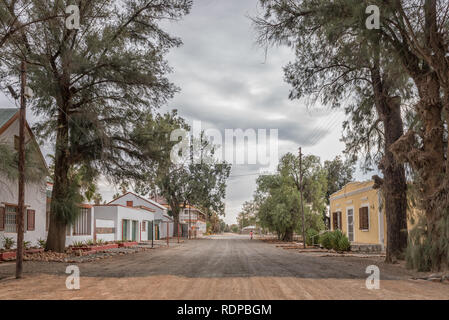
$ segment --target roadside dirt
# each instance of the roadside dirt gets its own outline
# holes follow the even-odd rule
[[[207,240],[192,240],[174,247],[154,250],[123,256],[117,256],[103,260],[80,264],[81,278],[81,290],[70,291],[65,286],[67,263],[26,262],[24,266],[25,276],[22,280],[13,280],[14,264],[0,264],[0,299],[202,299],[229,299],[233,300],[252,299],[449,299],[449,284],[410,279],[424,275],[407,270],[401,265],[385,265],[380,257],[367,258],[347,257],[320,257],[278,248],[273,244],[241,237],[217,237]],[[364,284],[368,276],[365,272],[367,265],[376,265],[380,268],[380,290],[368,290]]]

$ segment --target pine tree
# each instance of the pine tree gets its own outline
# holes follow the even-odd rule
[[[79,11],[79,28],[67,27],[67,21],[70,17],[65,10],[74,2],[64,0],[48,1],[33,0],[29,1],[15,1],[11,15],[20,15],[24,21],[38,21],[50,14],[59,18],[45,19],[27,26],[21,36],[9,41],[1,48],[3,82],[17,75],[16,64],[22,59],[28,63],[29,85],[35,93],[36,98],[31,102],[33,111],[42,119],[36,129],[41,138],[55,141],[54,185],[52,197],[49,232],[46,249],[61,252],[65,249],[65,239],[66,227],[78,213],[79,189],[76,182],[70,176],[71,169],[83,166],[89,169],[93,176],[103,174],[116,179],[137,178],[143,175],[142,165],[148,158],[139,145],[140,140],[131,134],[139,121],[144,115],[150,113],[171,98],[178,89],[165,78],[170,69],[163,57],[169,49],[179,46],[182,41],[171,36],[159,26],[162,20],[177,20],[189,12],[191,5],[190,0],[159,0],[153,1],[135,0],[75,1]]]

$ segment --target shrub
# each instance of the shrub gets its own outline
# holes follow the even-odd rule
[[[89,246],[91,246],[95,244],[95,242],[91,239],[89,239],[85,241],[85,244]]]
[[[4,241],[3,241],[4,243],[3,244],[5,249],[8,250],[12,248],[15,244],[15,240],[14,242],[13,238],[8,237],[4,237]]]
[[[306,245],[310,246],[314,244],[317,244],[319,239],[318,238],[318,232],[314,229],[308,229],[306,233]]]
[[[81,247],[85,246],[85,243],[81,241],[75,241],[72,243],[72,247]]]
[[[341,230],[334,230],[336,231],[328,232],[324,233],[320,238],[320,244],[325,248],[329,250],[329,249],[333,249],[337,251],[349,251],[350,249],[350,243],[346,235],[341,232]]]
[[[37,240],[37,242],[40,248],[45,248],[46,244],[46,240],[45,239],[41,239],[41,238]]]
[[[336,251],[349,251],[350,249],[350,243],[346,235],[343,235],[338,241],[338,250]]]
[[[324,248],[329,250],[332,249],[333,236],[334,236],[332,232],[327,232],[320,236],[319,241],[319,242]]]
[[[97,245],[103,245],[107,243],[102,239],[97,239],[96,242]]]
[[[23,241],[23,246],[25,250],[26,250],[30,248],[31,242],[29,241]]]

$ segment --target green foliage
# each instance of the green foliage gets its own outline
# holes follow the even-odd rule
[[[106,242],[102,239],[96,239],[95,244],[100,245],[104,245],[105,243]]]
[[[312,228],[309,228],[306,232],[306,245],[310,246],[318,243],[319,237],[318,238],[319,233],[318,231]]]
[[[327,186],[326,199],[328,205],[329,203],[330,195],[342,189],[345,185],[353,180],[353,176],[355,171],[354,162],[349,160],[343,161],[339,155],[331,161],[324,161],[324,168],[327,174]]]
[[[333,248],[333,243],[335,243],[334,239],[334,233],[329,231],[321,235],[319,239],[320,244],[326,249],[329,250]]]
[[[31,241],[23,241],[23,246],[25,250],[29,249],[31,245]]]
[[[290,240],[294,231],[301,233],[302,225],[300,191],[301,188],[299,174],[299,158],[290,153],[282,157],[276,174],[259,177],[257,181],[257,187],[255,199],[258,210],[257,215],[257,219],[262,227],[276,233],[284,240]],[[325,192],[327,187],[326,174],[321,165],[318,157],[311,155],[304,157],[303,166],[303,178],[305,225],[306,231],[310,228],[317,230],[325,229],[321,214],[325,208]]]
[[[27,182],[42,182],[48,173],[44,163],[39,153],[39,146],[32,140],[33,141],[25,146],[25,178]],[[2,155],[0,158],[0,173],[2,173],[11,181],[18,181],[18,152],[12,147],[6,144],[0,143],[0,154]]]
[[[137,191],[143,195],[156,189],[159,195],[165,198],[170,206],[172,215],[177,219],[181,208],[189,204],[199,207],[210,217],[215,213],[220,215],[224,215],[224,199],[226,195],[226,182],[230,174],[231,166],[225,162],[220,162],[214,159],[215,148],[206,138],[203,131],[199,137],[191,137],[185,142],[188,146],[186,153],[179,152],[179,161],[173,161],[172,153],[176,154],[177,145],[180,141],[170,141],[170,133],[182,130],[187,134],[188,127],[183,119],[177,116],[176,112],[160,117],[157,125],[151,122],[146,123],[138,131],[150,133],[159,132],[154,135],[159,143],[160,148],[164,148],[159,152],[160,157],[157,162],[149,163],[146,177],[137,184]],[[150,140],[144,145],[148,145],[147,152],[151,153],[155,145]]]
[[[432,239],[433,234],[429,234],[425,217],[420,217],[413,229],[409,233],[409,240],[406,252],[406,264],[408,268],[412,268],[422,272],[441,269],[444,266],[449,266],[449,215],[445,215],[437,224],[437,234],[441,235],[441,237],[437,239]]]
[[[29,101],[30,109],[40,116],[34,130],[41,139],[54,142],[55,162],[54,192],[51,210],[51,219],[57,219],[60,223],[51,223],[46,248],[62,251],[64,242],[59,231],[77,215],[73,204],[82,190],[70,176],[70,169],[78,170],[84,166],[89,173],[101,174],[113,180],[142,179],[146,172],[146,164],[152,160],[150,155],[144,152],[140,137],[133,134],[141,119],[166,103],[179,90],[169,80],[167,75],[171,70],[165,58],[169,50],[181,45],[181,40],[168,34],[161,26],[167,19],[175,21],[188,14],[192,5],[192,0],[162,0],[150,1],[142,0],[108,1],[104,2],[87,1],[80,5],[80,30],[65,29],[66,17],[65,11],[69,1],[18,0],[12,2],[8,10],[1,10],[0,35],[7,34],[13,21],[39,21],[30,24],[16,37],[0,46],[1,65],[0,72],[1,84],[14,83],[17,91],[19,71],[17,66],[24,58],[28,63],[28,84],[34,91],[35,97]],[[88,187],[84,196],[93,199],[96,191]],[[57,17],[47,20],[49,11]]]
[[[41,248],[45,248],[46,244],[46,240],[44,239],[39,238],[37,241],[39,247]]]
[[[93,239],[89,239],[85,241],[85,244],[89,246],[91,246],[95,245],[95,243]]]
[[[257,220],[256,216],[258,208],[257,207],[257,203],[253,201],[245,201],[242,207],[242,209],[239,213],[237,217],[237,221],[240,228],[244,228],[248,226],[255,226],[256,224],[256,220]]]
[[[349,251],[350,249],[350,242],[346,235],[343,234],[343,236],[339,238],[338,237],[338,241],[336,245],[337,249],[335,250],[340,251]]]
[[[337,251],[349,251],[350,249],[350,243],[346,235],[341,232],[341,230],[336,230],[334,231],[330,231],[325,233],[320,236],[319,242],[324,248],[329,250],[333,249]]]
[[[75,248],[77,248],[82,247],[86,245],[86,243],[82,241],[74,241],[71,246]]]
[[[9,237],[4,237],[3,241],[3,245],[6,250],[8,250],[12,248],[15,244],[16,243],[13,238]]]

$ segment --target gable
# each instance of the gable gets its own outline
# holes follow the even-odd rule
[[[138,195],[131,192],[129,192],[115,199],[108,203],[109,204],[118,204],[125,205],[126,207],[127,201],[133,201],[133,206],[145,206],[151,208],[156,208],[160,210],[167,210],[165,207],[151,200],[147,199],[144,198]]]
[[[14,147],[15,143],[15,136],[19,136],[19,109],[13,108],[0,109],[0,142],[9,146]],[[26,123],[25,136],[25,142],[29,147],[31,142],[33,149],[31,150],[35,150],[36,161],[40,163],[43,167],[48,173],[48,167],[39,145],[36,140],[34,135],[27,121]]]

